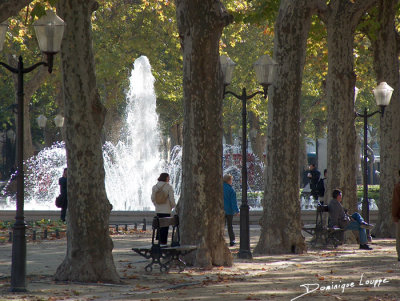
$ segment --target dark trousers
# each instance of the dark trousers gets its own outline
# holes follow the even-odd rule
[[[225,217],[228,233],[230,241],[230,242],[234,242],[235,240],[235,235],[233,231],[233,227],[232,225],[233,219],[233,215],[227,215],[226,213]]]
[[[318,192],[316,191],[312,191],[311,194],[313,197],[313,199],[317,201],[319,197],[318,194]]]
[[[68,200],[66,196],[67,195],[63,195],[63,206],[62,206],[60,219],[65,222],[67,211],[68,204]]]
[[[161,228],[160,229],[159,238],[160,244],[167,244],[168,235],[169,227],[163,227]],[[172,214],[158,213],[157,212],[157,216],[160,218],[166,217],[170,217],[171,215]]]
[[[65,221],[67,211],[67,207],[63,207],[61,210],[61,215],[60,217],[62,221]]]

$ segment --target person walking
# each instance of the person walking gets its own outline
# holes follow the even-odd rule
[[[60,217],[63,222],[65,222],[68,204],[67,185],[67,168],[65,168],[63,172],[63,174],[61,178],[59,178],[60,194],[62,198],[63,201],[61,209],[61,215]]]
[[[176,206],[174,198],[174,192],[173,187],[169,184],[170,178],[169,173],[161,173],[158,179],[157,184],[152,187],[151,199],[155,207],[156,215],[160,218],[167,217],[171,216],[172,209]],[[159,237],[160,244],[167,244],[168,235],[169,227],[161,227]]]
[[[225,218],[227,226],[228,233],[230,241],[230,246],[234,246],[236,242],[235,241],[235,236],[232,223],[233,221],[233,216],[238,214],[239,210],[237,204],[236,193],[232,187],[233,179],[232,175],[226,173],[223,178],[223,190],[224,204]]]
[[[398,182],[394,187],[393,191],[392,204],[392,217],[394,224],[395,222],[396,234],[396,249],[397,253],[398,261],[400,261],[400,182]],[[399,171],[399,177],[400,175],[400,169]]]
[[[368,242],[365,228],[366,229],[370,229],[374,227],[373,226],[365,222],[359,213],[354,213],[351,217],[347,215],[342,205],[342,192],[338,189],[334,189],[332,195],[333,198],[330,202],[328,206],[329,210],[329,214],[328,225],[329,228],[337,227],[346,230],[359,230],[360,249],[369,250],[373,249],[366,243]]]
[[[309,165],[309,170],[307,176],[309,180],[311,192],[312,197],[313,195],[314,200],[318,200],[319,193],[318,190],[318,184],[320,177],[320,173],[317,169],[314,163]]]

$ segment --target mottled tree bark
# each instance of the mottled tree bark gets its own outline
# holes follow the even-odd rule
[[[298,164],[299,148],[299,135],[300,101],[303,69],[306,51],[306,43],[311,21],[313,1],[305,0],[282,0],[280,6],[275,28],[274,59],[277,63],[277,71],[274,83],[269,88],[267,142],[267,162],[265,172],[266,183],[263,204],[263,215],[261,221],[261,233],[259,241],[253,253],[264,254],[303,253],[306,248],[304,238],[301,232],[302,225],[300,215],[299,190],[299,168]]]
[[[233,139],[232,128],[231,126],[227,126],[226,128],[227,129],[223,131],[223,136],[225,139],[225,143],[229,145],[233,145],[234,143]]]
[[[171,126],[170,130],[171,144],[171,150],[174,146],[178,145],[182,145],[182,139],[183,141],[182,132],[182,125],[181,123],[177,123],[172,126]]]
[[[354,89],[356,80],[356,76],[354,72],[354,58],[353,54],[354,44],[354,35],[356,27],[364,13],[373,5],[376,0],[358,0],[353,3],[351,1],[333,0],[324,9],[320,10],[320,16],[327,28],[328,60],[328,71],[326,88],[328,108],[328,139],[327,143],[328,151],[328,171],[330,176],[328,178],[328,192],[335,188],[340,188],[343,192],[343,204],[352,212],[357,211],[356,180],[356,167],[359,157],[355,152],[356,146],[356,136],[354,123],[355,119],[354,106]]]
[[[58,11],[60,16],[67,24],[64,35],[61,54],[63,76],[65,111],[66,141],[68,172],[68,210],[67,247],[66,256],[56,272],[55,280],[63,280],[89,282],[120,282],[114,263],[112,255],[113,244],[109,234],[109,216],[112,207],[107,198],[105,188],[101,136],[101,132],[104,122],[105,110],[100,100],[96,84],[94,59],[92,50],[91,17],[95,2],[83,0],[59,0],[58,5]]]
[[[266,148],[266,137],[261,130],[259,117],[258,117],[254,112],[250,111],[248,112],[250,129],[249,132],[249,138],[253,152],[261,162],[265,162],[264,153],[264,152]]]
[[[210,267],[214,265],[232,265],[232,258],[230,252],[224,240],[224,218],[222,194],[222,117],[223,85],[219,61],[219,42],[223,28],[230,23],[230,17],[219,0],[176,0],[177,21],[183,52],[183,84],[184,106],[182,176],[182,190],[179,213],[181,218],[182,233],[181,238],[183,244],[196,244],[199,248],[189,260],[192,264],[203,267]]]
[[[308,162],[306,145],[305,134],[304,135],[305,129],[305,116],[300,119],[299,126],[299,159],[298,157],[299,174],[298,172],[300,187],[304,187],[305,183],[303,181],[303,174],[305,170],[307,170],[308,166]]]
[[[371,38],[374,54],[374,67],[377,78],[377,83],[385,81],[394,89],[390,104],[385,110],[384,116],[380,120],[380,160],[381,164],[380,185],[379,217],[378,222],[374,230],[374,234],[378,237],[394,237],[394,233],[393,222],[391,218],[391,203],[393,188],[398,176],[398,171],[400,168],[400,103],[399,62],[398,58],[399,50],[399,46],[397,42],[398,35],[395,29],[395,18],[397,10],[398,0],[380,0],[378,6],[377,22],[379,23],[378,31],[373,34],[374,38]]]

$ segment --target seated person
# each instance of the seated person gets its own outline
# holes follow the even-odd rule
[[[373,249],[366,243],[368,242],[365,228],[366,229],[371,229],[373,226],[365,222],[362,217],[358,213],[354,213],[351,218],[346,214],[344,209],[341,203],[342,201],[342,193],[339,189],[335,189],[332,194],[333,199],[330,202],[328,206],[329,208],[329,214],[328,227],[338,227],[345,230],[359,230],[360,245],[360,249],[369,250]]]

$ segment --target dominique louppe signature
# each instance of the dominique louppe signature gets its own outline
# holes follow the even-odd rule
[[[306,284],[302,284],[299,286],[305,288],[305,293],[302,294],[290,300],[293,301],[310,294],[318,290],[322,292],[338,292],[344,293],[348,289],[359,287],[379,287],[383,284],[389,283],[389,280],[386,278],[375,278],[369,279],[362,273],[360,277],[359,281],[355,281],[343,282],[342,281],[336,282],[331,282],[331,284],[321,285],[317,283]]]

